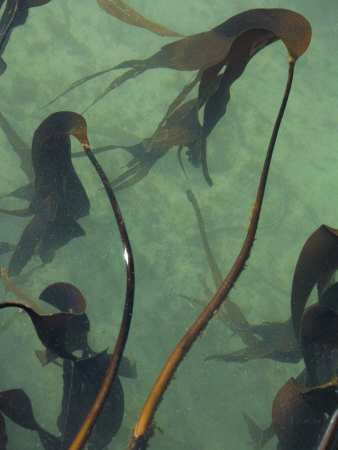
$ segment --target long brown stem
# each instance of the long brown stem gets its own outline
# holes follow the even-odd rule
[[[156,410],[178,366],[192,345],[210,320],[226,298],[243,270],[248,259],[253,245],[257,228],[265,190],[270,164],[278,132],[287,102],[291,87],[294,69],[295,60],[289,55],[289,66],[288,79],[283,99],[274,127],[267,152],[255,201],[248,231],[241,250],[235,262],[227,276],[212,299],[198,318],[183,337],[169,358],[161,372],[145,404],[138,421],[134,427],[130,436],[128,446],[128,450],[142,450],[147,448],[147,443],[153,432],[153,418]]]
[[[132,315],[135,285],[134,266],[132,251],[127,232],[121,212],[114,193],[106,176],[102,168],[91,151],[87,141],[80,141],[88,157],[95,168],[101,179],[113,209],[123,245],[124,257],[127,275],[127,282],[124,311],[118,338],[115,347],[110,363],[98,394],[86,418],[69,448],[71,450],[77,450],[83,448],[91,430],[95,423],[101,411],[117,372],[123,353],[126,343],[129,331]]]

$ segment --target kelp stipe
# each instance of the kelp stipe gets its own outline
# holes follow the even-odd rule
[[[73,450],[82,448],[89,436],[89,434],[97,419],[103,407],[111,386],[116,376],[117,372],[127,340],[132,316],[134,297],[135,283],[134,264],[133,257],[128,235],[120,209],[113,191],[107,178],[102,168],[91,151],[86,133],[87,129],[86,122],[82,116],[74,113],[65,113],[69,115],[69,122],[73,127],[75,131],[74,135],[78,139],[102,181],[114,213],[119,230],[123,247],[123,255],[126,267],[126,292],[123,316],[118,337],[113,354],[110,361],[99,392],[83,424],[77,434],[74,440],[69,448]]]
[[[251,219],[246,237],[241,250],[229,273],[218,290],[205,309],[183,337],[169,358],[162,370],[144,406],[140,416],[130,435],[128,446],[128,450],[142,450],[147,448],[147,444],[154,431],[154,414],[178,366],[192,345],[228,295],[243,270],[250,255],[258,225],[269,170],[272,156],[278,132],[290,92],[293,77],[295,62],[307,48],[311,39],[311,28],[309,23],[300,15],[300,30],[294,29],[293,37],[288,37],[285,42],[289,55],[289,65],[288,78],[282,102],[274,127],[266,155],[255,202],[253,206]],[[302,31],[301,40],[298,31]]]

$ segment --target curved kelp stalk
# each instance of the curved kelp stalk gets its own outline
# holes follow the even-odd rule
[[[258,225],[269,169],[274,148],[278,132],[290,92],[292,82],[295,63],[299,56],[305,51],[309,44],[311,34],[310,29],[303,36],[304,42],[299,41],[299,33],[294,29],[294,35],[295,41],[288,42],[289,56],[289,67],[288,78],[283,99],[274,127],[268,148],[262,172],[255,202],[253,206],[251,219],[245,240],[241,250],[236,260],[227,276],[210,302],[198,318],[192,325],[176,347],[166,363],[153,388],[145,404],[137,423],[132,430],[129,440],[128,449],[131,450],[136,449],[140,450],[146,448],[148,440],[153,433],[154,427],[153,419],[156,410],[178,366],[191,347],[228,295],[243,270],[248,259],[253,245]]]
[[[205,105],[202,135],[201,139],[196,140],[194,147],[189,149],[189,158],[197,165],[202,164],[204,176],[209,185],[212,185],[206,162],[206,139],[225,112],[230,96],[230,88],[233,82],[241,76],[251,58],[265,47],[278,40],[282,40],[292,58],[296,59],[306,50],[311,38],[311,27],[307,20],[298,13],[284,9],[252,9],[236,15],[220,25],[209,31],[196,34],[166,45],[159,52],[144,60],[133,60],[125,61],[109,69],[85,77],[75,82],[65,91],[49,103],[50,104],[58,98],[76,87],[95,77],[113,70],[127,68],[126,72],[111,82],[104,92],[98,96],[90,106],[94,104],[108,93],[129,79],[134,78],[149,69],[160,68],[167,68],[182,71],[190,71],[199,70],[201,77],[198,99],[200,108]],[[226,66],[224,73],[219,75],[224,66]]]
[[[221,314],[217,317],[221,318],[224,317],[224,321],[229,327],[234,334],[238,334],[244,343],[250,345],[258,341],[254,333],[251,329],[251,324],[249,323],[238,305],[231,300],[229,296],[223,306],[226,312],[223,317]],[[187,197],[194,210],[200,234],[203,247],[213,279],[216,291],[223,282],[223,277],[221,271],[213,254],[209,243],[202,214],[197,199],[191,190],[186,191]],[[193,302],[198,303],[205,307],[208,302],[202,302],[194,298],[183,295],[184,298],[191,299]],[[204,284],[204,291],[209,298],[213,295],[213,291]],[[202,284],[206,282],[200,276],[199,278]],[[218,312],[221,313],[220,309]]]
[[[85,119],[80,115],[69,111],[52,114],[50,117],[55,117],[57,123],[63,123],[79,141],[102,181],[114,213],[119,230],[123,247],[123,254],[126,266],[126,292],[123,316],[119,333],[115,348],[98,394],[83,424],[79,430],[73,442],[69,448],[73,450],[82,448],[89,436],[89,434],[100,414],[104,406],[105,401],[116,376],[126,343],[128,336],[132,316],[134,297],[135,284],[134,265],[132,251],[127,232],[121,212],[114,193],[102,168],[91,151],[87,135],[87,125]]]

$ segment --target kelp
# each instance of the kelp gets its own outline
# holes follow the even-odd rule
[[[25,304],[18,302],[4,302],[0,304],[0,309],[11,307],[15,307],[25,311],[29,316],[34,326],[38,336],[43,345],[49,350],[60,357],[73,360],[77,358],[72,354],[74,350],[82,350],[85,356],[89,353],[89,349],[87,340],[87,336],[89,331],[89,321],[85,313],[85,309],[78,313],[62,312],[47,314],[37,312],[31,307]],[[74,286],[68,285],[71,289],[77,291]],[[39,298],[44,299],[43,291]]]
[[[67,90],[51,101],[49,105],[58,98],[76,87],[95,77],[113,70],[124,69],[130,69],[114,80],[94,101],[91,106],[108,93],[130,78],[134,78],[149,69],[160,68],[167,68],[182,71],[200,70],[200,82],[198,98],[199,108],[205,104],[202,132],[202,137],[196,141],[190,150],[190,157],[197,165],[202,164],[203,174],[208,184],[213,185],[208,172],[206,158],[206,140],[217,123],[225,113],[227,104],[230,98],[230,88],[233,82],[241,76],[251,58],[266,46],[280,39],[287,48],[290,58],[295,61],[308,47],[311,37],[311,28],[307,20],[297,13],[284,9],[253,9],[234,16],[225,22],[209,31],[196,34],[166,45],[158,52],[144,60],[133,60],[125,61],[111,68],[85,77],[72,84]],[[226,69],[222,75],[219,74],[225,65]]]
[[[32,161],[35,178],[33,198],[27,210],[11,211],[1,209],[2,213],[21,215],[35,215],[24,230],[9,263],[8,276],[18,275],[34,253],[38,253],[42,261],[46,263],[52,260],[56,249],[67,244],[72,239],[79,236],[83,236],[85,232],[77,222],[78,219],[89,214],[89,199],[75,171],[71,161],[71,152],[70,135],[76,136],[76,130],[69,129],[67,120],[71,113],[65,112],[60,112],[51,115],[40,124],[33,136],[32,149]]]
[[[106,373],[111,357],[106,351],[90,356],[93,352],[88,348],[87,337],[89,329],[89,321],[85,314],[86,302],[80,291],[73,285],[66,283],[56,283],[47,287],[40,295],[40,299],[63,311],[71,310],[74,314],[60,313],[55,313],[47,315],[32,313],[32,309],[21,303],[8,302],[0,304],[0,308],[11,306],[18,306],[29,314],[36,328],[38,336],[49,352],[49,356],[52,355],[64,358],[63,367],[63,391],[62,408],[57,423],[62,437],[57,438],[42,430],[36,425],[27,426],[20,420],[13,419],[13,414],[8,414],[1,406],[1,392],[0,396],[0,410],[21,426],[37,431],[45,448],[53,448],[55,447],[45,445],[46,437],[56,445],[55,449],[68,448],[85,418],[88,410],[95,399]],[[118,377],[114,381],[103,410],[102,417],[97,421],[94,432],[91,436],[89,444],[98,449],[103,448],[109,443],[118,430],[122,422],[124,406],[124,397],[122,387]],[[124,357],[122,370],[118,374],[134,378],[136,376],[135,369],[128,359]],[[78,347],[82,350],[82,358],[76,357],[70,353]],[[77,323],[73,321],[76,315],[82,320]],[[21,408],[27,408],[23,402]]]
[[[332,380],[325,384],[310,388],[304,388],[297,384],[294,379],[290,379],[280,390],[274,399],[272,411],[273,422],[276,433],[283,450],[311,450],[317,449],[319,440],[328,422],[327,417],[332,415],[337,407],[338,397],[338,381],[336,376]]]
[[[0,19],[0,75],[4,73],[7,67],[6,63],[1,57],[8,42],[12,29],[15,27],[25,24],[28,16],[28,9],[32,7],[40,6],[50,2],[52,0],[7,0],[6,5]],[[4,2],[4,0],[1,0],[0,5],[0,10]]]
[[[299,301],[298,308],[302,308],[300,331],[298,340],[294,334],[294,342],[300,342],[300,354],[304,361],[306,370],[295,379],[291,379],[281,388],[274,400],[272,413],[273,425],[283,450],[290,450],[294,448],[307,449],[317,449],[319,441],[323,434],[328,421],[328,417],[332,415],[337,407],[337,379],[338,361],[337,357],[338,343],[338,284],[334,282],[336,243],[334,229],[322,226],[311,235],[302,249],[296,266],[291,299],[291,307],[295,298]],[[253,440],[253,445],[258,449],[263,448],[266,442],[270,426],[263,430],[251,419],[246,416],[249,432]],[[307,301],[311,291],[317,283],[318,303],[304,310]],[[214,356],[225,361],[240,361],[238,352],[233,354],[219,355]],[[328,439],[334,443],[336,433],[332,429],[328,434]],[[287,323],[294,329],[294,316]],[[296,291],[299,297],[294,297]],[[321,448],[335,448],[330,446]]]
[[[131,186],[142,180],[149,172],[155,163],[169,151],[173,146],[179,146],[179,155],[183,145],[189,148],[201,137],[202,129],[198,117],[197,99],[190,100],[180,105],[198,81],[198,76],[193,81],[185,87],[169,106],[166,113],[159,123],[155,131],[151,137],[143,139],[141,142],[130,146],[118,145],[109,145],[94,149],[92,153],[96,154],[115,149],[124,149],[134,157],[126,164],[127,170],[110,182],[115,192]],[[74,157],[83,157],[83,152],[78,152],[71,155]]]
[[[154,414],[178,366],[194,342],[224,302],[227,309],[228,322],[233,331],[239,334],[248,347],[237,353],[237,358],[266,357],[289,362],[304,356],[307,372],[304,383],[291,379],[277,394],[273,407],[273,425],[283,449],[309,449],[315,447],[337,405],[337,377],[326,383],[337,370],[336,352],[337,348],[337,284],[333,284],[332,278],[336,268],[335,241],[336,230],[323,226],[319,236],[327,235],[313,253],[313,247],[296,267],[292,297],[292,320],[254,325],[250,324],[237,306],[230,301],[228,295],[244,269],[253,245],[258,225],[271,160],[279,128],[290,91],[295,62],[309,45],[311,30],[307,20],[292,11],[279,10],[252,10],[238,15],[211,31],[194,35],[163,47],[161,51],[144,61],[124,62],[131,69],[112,83],[114,87],[150,68],[167,67],[179,70],[199,70],[194,82],[200,82],[198,98],[182,104],[188,89],[184,89],[172,104],[153,135],[135,146],[124,147],[133,157],[130,168],[137,167],[120,181],[123,188],[143,177],[158,158],[175,145],[189,147],[188,156],[195,165],[202,163],[205,178],[211,184],[206,162],[206,139],[226,110],[232,83],[242,74],[251,58],[261,49],[279,39],[283,41],[289,53],[289,71],[287,85],[268,148],[247,234],[240,253],[224,281],[210,249],[197,202],[190,190],[188,195],[196,214],[204,247],[217,289],[210,302],[179,343],[163,369],[130,436],[129,449],[145,449],[155,427]],[[78,139],[100,176],[115,214],[123,245],[127,276],[125,307],[119,335],[112,357],[105,351],[94,355],[87,343],[89,320],[85,321],[85,301],[79,289],[66,283],[58,283],[48,286],[41,295],[41,299],[62,311],[57,313],[44,314],[27,305],[17,302],[4,302],[0,308],[11,307],[21,308],[29,314],[46,349],[44,356],[47,362],[57,356],[63,357],[64,386],[62,408],[58,421],[61,437],[55,439],[55,448],[82,449],[92,429],[90,447],[99,448],[107,446],[120,425],[123,414],[123,392],[117,375],[128,334],[132,314],[134,290],[134,269],[130,245],[122,217],[109,182],[90,149],[83,117],[73,112],[54,113],[47,119],[34,148],[38,148],[45,136],[53,136],[50,150],[56,141],[64,145],[71,133]],[[53,168],[50,160],[38,151],[33,156],[33,165],[39,190],[34,192],[30,207],[36,215],[26,233],[24,241],[29,250],[40,251],[41,239],[55,211],[53,174],[62,175],[64,168],[62,162],[69,163],[68,155]],[[273,435],[272,426],[262,430],[249,417],[244,417],[258,449]],[[317,283],[320,305],[305,309],[309,294]],[[7,440],[3,417],[0,413],[0,440],[5,446]],[[198,124],[197,112],[205,104],[203,125]],[[69,192],[79,192],[77,183],[71,183]],[[26,195],[25,188],[13,192],[13,196]],[[44,178],[42,167],[52,171]],[[67,186],[67,178],[63,178],[63,184]],[[321,359],[315,352],[320,349]]]
[[[206,357],[205,361],[217,359],[226,362],[246,362],[252,359],[267,358],[278,361],[297,363],[301,357],[300,346],[294,337],[291,319],[284,323],[274,322],[266,322],[260,325],[250,324],[239,307],[228,297],[226,302],[222,306],[226,312],[220,317],[224,316],[224,321],[229,327],[233,333],[238,335],[247,346],[246,348],[226,354],[218,355],[211,355]],[[200,233],[203,246],[213,278],[216,289],[222,284],[223,277],[210,247],[206,232],[203,217],[197,200],[191,189],[186,192],[188,198],[194,209]],[[194,302],[198,299],[192,299]],[[201,304],[205,302],[197,302]]]
[[[57,421],[58,427],[63,437],[63,448],[69,448],[82,424],[99,391],[109,365],[111,356],[104,351],[88,358],[71,361],[69,360],[64,360],[63,365],[63,387],[62,408]],[[119,429],[121,425],[124,413],[124,396],[122,386],[118,375],[113,382],[103,408],[102,413],[99,417],[88,441],[89,448],[104,449],[108,445]]]
[[[47,431],[39,425],[34,416],[31,401],[25,392],[21,389],[11,389],[9,390],[0,392],[0,411],[8,417],[12,421],[24,428],[35,431],[38,433],[44,449],[47,450],[56,450],[61,449],[60,440]],[[0,412],[0,448],[5,450],[7,442],[7,438],[4,418]]]
[[[252,440],[250,443],[252,447],[256,450],[260,450],[275,436],[275,432],[274,425],[272,421],[265,429],[261,428],[253,419],[243,412],[243,417],[245,421],[248,428],[249,433]],[[299,373],[299,375],[295,378],[295,382],[300,385],[305,383],[306,375],[306,371],[304,370]]]
[[[279,110],[266,155],[249,226],[242,248],[227,276],[205,309],[191,326],[176,347],[163,368],[144,406],[137,423],[134,427],[129,438],[128,449],[143,449],[147,447],[147,443],[154,430],[153,420],[155,412],[179,364],[220,306],[226,299],[236,281],[242,272],[249,257],[254,241],[258,225],[271,160],[278,132],[290,92],[292,82],[295,63],[298,58],[306,49],[310,43],[311,29],[307,21],[299,16],[299,28],[294,28],[291,37],[287,34],[283,36],[283,40],[288,50],[289,56],[289,67],[288,78],[281,106]]]
[[[222,305],[222,309],[218,311],[217,316],[226,323],[234,334],[238,334],[241,338],[243,342],[249,345],[258,341],[254,334],[251,330],[251,326],[238,305],[236,304],[228,297],[226,302]],[[197,200],[191,189],[185,193],[194,210],[201,238],[202,243],[207,259],[216,290],[223,283],[223,277],[219,267],[211,249],[208,239],[202,214]],[[206,284],[204,278],[198,276],[204,288],[206,295],[212,296],[213,292]],[[183,295],[183,297],[188,299],[205,307],[207,303],[194,298]]]
[[[322,225],[310,236],[304,245],[299,257],[295,270],[292,285],[291,304],[291,308],[294,330],[297,340],[300,336],[301,322],[306,304],[309,296],[313,288],[318,283],[318,289],[323,290],[338,267],[338,230]]]
[[[84,420],[79,430],[74,430],[71,436],[67,435],[69,440],[73,439],[72,448],[83,447],[105,404],[110,417],[111,408],[109,395],[112,385],[118,386],[117,373],[127,339],[132,315],[135,283],[133,258],[130,243],[121,212],[106,175],[90,149],[87,133],[87,126],[83,116],[72,112],[66,111],[52,114],[42,123],[41,130],[35,137],[36,142],[43,142],[42,136],[59,137],[62,144],[65,133],[73,135],[78,139],[102,181],[114,213],[120,234],[123,247],[123,253],[126,266],[126,288],[125,305],[120,330],[113,354],[103,365],[98,391],[91,395],[92,404],[89,412],[82,410]],[[42,342],[52,353],[74,362],[79,360],[72,352],[79,348],[83,351],[81,356],[86,357],[90,351],[87,342],[87,334],[89,330],[89,321],[84,312],[85,304],[84,298],[78,289],[67,283],[57,283],[44,290],[40,297],[49,303],[60,308],[71,309],[77,312],[61,312],[49,314],[39,314],[27,305],[17,302],[4,302],[0,304],[0,308],[15,307],[23,309],[30,317]],[[33,158],[33,164],[36,168],[41,162],[38,151]],[[112,436],[111,430],[106,430],[106,436],[102,445],[106,445],[108,436]],[[62,174],[62,166],[58,165],[55,172],[56,176]],[[118,399],[121,407],[121,390],[117,389],[119,393],[113,397]],[[66,396],[72,396],[72,389],[67,393]],[[53,152],[53,144],[48,149]],[[75,373],[72,367],[72,377]],[[120,412],[117,417],[122,417]],[[65,424],[64,429],[68,430]],[[49,180],[53,184],[54,180]],[[90,370],[92,373],[93,365]]]
[[[170,30],[147,19],[135,10],[120,0],[97,0],[98,4],[104,11],[120,20],[132,25],[133,25],[147,29],[158,35],[163,36],[182,36],[180,34]]]
[[[301,334],[302,351],[307,372],[307,386],[317,386],[328,382],[333,378],[337,371],[338,367],[338,358],[336,357],[338,350],[338,317],[337,313],[327,306],[317,304],[309,308],[304,315],[302,323]],[[336,297],[336,306],[338,309],[338,297]]]
[[[238,362],[243,363],[255,359],[269,359],[280,362],[293,363],[298,363],[302,356],[300,346],[294,336],[291,318],[285,322],[267,322],[257,325],[250,325],[249,329],[253,335],[257,335],[258,339],[246,347],[242,349],[223,354],[214,354],[206,357],[204,361],[215,360],[220,360],[224,362]]]

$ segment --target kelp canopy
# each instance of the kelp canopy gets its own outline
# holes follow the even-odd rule
[[[255,244],[245,269],[232,292],[230,306],[219,322],[217,314],[182,362],[157,411],[155,433],[149,444],[155,448],[251,448],[249,441],[264,441],[258,430],[270,426],[273,399],[291,377],[296,378],[305,365],[281,362],[282,358],[258,357],[257,342],[263,342],[263,352],[273,355],[276,348],[266,347],[271,332],[290,329],[292,281],[300,253],[308,237],[323,224],[330,228],[338,228],[332,196],[336,186],[335,167],[334,75],[335,65],[331,40],[336,40],[333,14],[318,8],[312,1],[301,4],[282,4],[309,19],[316,34],[309,49],[296,64],[294,82],[276,145]],[[209,189],[200,172],[186,162],[184,152],[180,155],[187,176],[183,175],[171,146],[162,148],[161,158],[151,158],[141,181],[117,194],[136,260],[136,301],[126,355],[136,360],[139,378],[131,380],[120,379],[125,399],[123,423],[109,448],[126,448],[129,434],[162,367],[181,337],[204,308],[180,295],[207,302],[213,295],[234,262],[244,238],[264,158],[287,78],[287,52],[283,43],[273,42],[252,57],[240,78],[232,86],[226,114],[208,136],[207,163],[214,186]],[[58,111],[83,111],[111,80],[113,72],[76,88],[45,109],[40,108],[77,79],[129,60],[144,60],[167,44],[211,29],[253,6],[249,3],[198,2],[129,2],[131,7],[150,22],[182,35],[177,37],[159,36],[109,15],[101,6],[108,3],[122,7],[120,1],[84,2],[79,7],[65,0],[30,9],[25,25],[13,29],[2,56],[8,66],[1,79],[1,113],[18,138],[14,144],[31,154],[33,133],[48,116]],[[41,262],[35,253],[13,282],[36,302],[45,315],[55,313],[55,307],[39,300],[41,291],[59,282],[68,283],[80,290],[86,301],[90,329],[84,346],[95,367],[104,367],[117,339],[123,308],[125,281],[122,251],[106,195],[85,158],[71,160],[90,202],[90,212],[76,219],[86,234],[59,247],[50,263],[32,272]],[[157,134],[156,143],[177,145],[175,120],[156,130],[169,107],[184,86],[193,81],[195,73],[162,69],[149,71],[121,85],[85,113],[91,147],[122,146],[96,155],[111,182],[133,167],[125,167],[136,157],[138,145]],[[79,391],[67,389],[67,376],[80,377],[86,370],[69,359],[63,368],[62,357],[42,368],[33,351],[43,349],[28,316],[11,308],[1,308],[1,323],[18,316],[1,334],[2,390],[26,404],[21,390],[31,399],[34,421],[27,411],[26,422],[36,433],[6,421],[9,445],[20,448],[36,446],[43,431],[69,439],[76,424],[67,425],[60,400],[79,396]],[[13,152],[7,133],[0,130],[0,142],[3,156],[0,183],[0,194],[6,194],[27,185],[33,178],[20,152]],[[2,267],[6,267],[29,219],[1,214]],[[219,269],[213,280],[194,213],[185,191],[191,190],[198,202],[210,248]],[[310,365],[320,366],[319,380],[315,369],[311,385],[329,384],[327,392],[334,390],[334,379],[322,379],[321,361],[312,360],[312,335],[305,350]],[[244,348],[249,348],[248,363],[204,361],[212,354],[237,354]],[[2,197],[1,209],[23,209],[32,201],[18,197]],[[318,301],[315,290],[308,299],[296,303],[300,312]],[[300,388],[292,391],[312,399],[312,388],[297,379]],[[2,286],[2,302],[23,301]],[[198,96],[197,86],[184,101],[192,106]],[[70,137],[72,152],[83,152],[77,140]],[[294,340],[297,361],[304,352],[298,340]],[[77,348],[70,353],[78,359],[83,350]],[[207,93],[212,93],[220,78],[209,78],[215,82]],[[276,440],[268,441],[265,448],[276,448]],[[203,106],[197,116],[203,127]],[[292,437],[280,437],[286,446]],[[263,7],[279,7],[273,1]],[[327,402],[324,415],[332,412]]]

